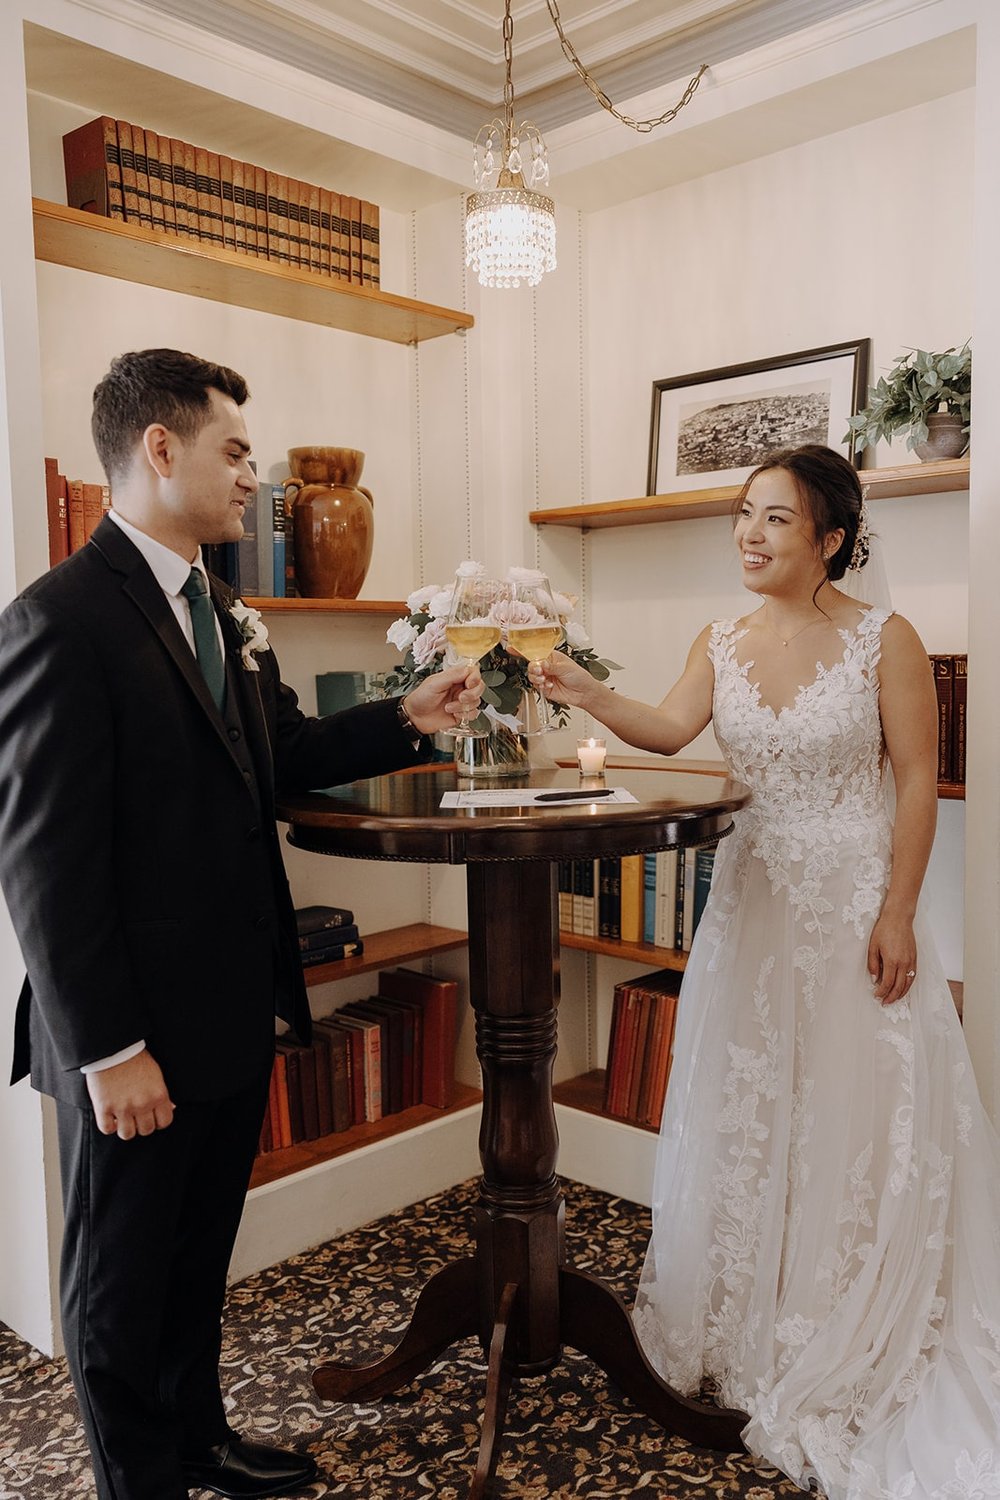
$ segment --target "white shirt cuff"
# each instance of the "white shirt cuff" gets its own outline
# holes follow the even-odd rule
[[[145,1049],[145,1040],[141,1040],[109,1056],[82,1066],[79,1071],[84,1075],[102,1071],[132,1059]]]

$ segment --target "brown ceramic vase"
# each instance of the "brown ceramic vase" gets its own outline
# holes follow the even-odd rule
[[[293,529],[295,578],[300,594],[305,597],[354,599],[360,594],[371,560],[374,535],[373,498],[369,490],[357,484],[365,458],[364,452],[348,448],[313,446],[287,450],[292,477],[285,481],[286,509]]]

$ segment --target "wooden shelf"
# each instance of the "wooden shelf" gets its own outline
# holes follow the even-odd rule
[[[245,604],[262,612],[298,614],[324,613],[350,615],[382,615],[395,617],[406,612],[405,601],[395,601],[352,599],[252,596],[242,597]]]
[[[948,783],[938,782],[938,797],[942,800],[965,800],[966,792],[966,788],[965,783]]]
[[[360,1124],[347,1130],[256,1157],[250,1184],[251,1189],[276,1181],[305,1169],[347,1154],[367,1145],[385,1140],[423,1125],[435,1122],[481,1101],[481,1091],[456,1082],[454,1102],[445,1110],[421,1104],[385,1117],[379,1121]]]
[[[374,289],[355,286],[312,272],[217,248],[133,224],[125,223],[33,198],[35,253],[37,259],[112,277],[407,345],[473,327],[474,319],[468,314]]]
[[[664,522],[729,514],[743,486],[725,486],[681,491],[675,493],[531,511],[528,518],[532,523],[568,526],[587,530]],[[967,456],[955,460],[860,471],[860,477],[871,499],[957,491],[968,488],[970,465]]]
[[[629,1126],[655,1135],[659,1133],[659,1127],[643,1125],[608,1114],[603,1107],[605,1072],[602,1068],[553,1084],[553,1098],[554,1102],[597,1116],[611,1123]]]
[[[349,957],[326,964],[304,968],[303,973],[307,988],[409,962],[439,953],[464,947],[469,939],[465,931],[422,923],[414,923],[392,929],[363,935],[364,953],[356,957]]]
[[[638,963],[659,969],[670,969],[682,972],[686,966],[688,955],[685,951],[659,947],[645,943],[625,942],[618,940],[588,936],[559,929],[559,939],[562,947],[600,954]]]

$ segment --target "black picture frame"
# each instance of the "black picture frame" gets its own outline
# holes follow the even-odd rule
[[[808,442],[823,442],[861,466],[853,441],[844,441],[848,421],[866,402],[872,340],[866,338],[653,381],[647,495],[741,484],[771,451]]]

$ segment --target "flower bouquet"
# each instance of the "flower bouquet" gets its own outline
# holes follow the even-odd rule
[[[410,594],[406,601],[409,614],[394,621],[387,633],[387,641],[403,654],[402,664],[385,676],[386,696],[405,695],[444,664],[448,648],[445,632],[455,587],[430,584]],[[483,708],[475,724],[489,731],[501,727],[517,735],[526,731],[528,714],[522,700],[531,689],[527,674],[528,661],[522,656],[508,651],[501,642],[479,662],[484,685]],[[583,628],[572,617],[577,599],[552,590],[564,637],[557,649],[563,651],[600,682],[620,665],[596,655]],[[506,577],[511,584],[538,584],[545,576],[532,569],[511,568]],[[516,623],[509,615],[518,607],[508,601],[497,606],[498,616],[503,627]],[[472,576],[485,572],[481,564],[466,561],[459,566],[458,577]],[[568,722],[569,709],[564,705],[552,704],[552,716],[561,728]]]

